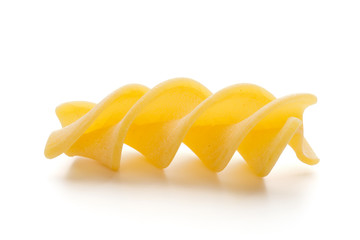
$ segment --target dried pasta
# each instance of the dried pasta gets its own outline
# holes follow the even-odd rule
[[[185,78],[177,78],[162,83],[151,89],[139,84],[133,84],[122,87],[110,94],[98,104],[87,102],[68,102],[56,107],[56,113],[62,125],[62,129],[55,131],[49,136],[45,149],[45,156],[50,159],[64,153],[70,156],[82,156],[94,159],[114,170],[119,170],[122,148],[124,143],[132,147],[144,155],[150,163],[159,168],[165,168],[171,163],[181,143],[186,144],[201,160],[210,169],[217,172],[224,169],[237,150],[257,176],[267,176],[288,143],[291,146],[300,160],[305,163],[311,165],[316,164],[319,160],[303,135],[302,115],[306,107],[316,103],[316,97],[310,94],[296,94],[277,99],[270,93],[261,87],[251,84],[239,84],[228,87],[214,94],[201,84],[193,80]]]

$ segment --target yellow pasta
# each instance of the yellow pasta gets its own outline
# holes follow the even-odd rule
[[[250,84],[239,84],[228,87],[214,94],[202,85],[194,80],[183,78],[178,78],[163,82],[152,89],[136,84],[127,85],[115,91],[109,95],[98,104],[87,102],[68,102],[57,107],[56,112],[63,128],[52,133],[47,141],[45,152],[46,158],[53,158],[63,153],[69,156],[82,156],[94,159],[114,170],[119,170],[122,148],[124,142],[144,155],[150,163],[159,168],[165,168],[171,163],[181,143],[186,144],[201,160],[210,169],[217,172],[224,169],[237,150],[257,176],[267,176],[287,144],[291,146],[300,160],[309,165],[317,164],[319,160],[306,140],[303,135],[302,115],[305,108],[310,105],[316,103],[316,97],[310,94],[296,94],[277,99],[270,93],[261,87]]]

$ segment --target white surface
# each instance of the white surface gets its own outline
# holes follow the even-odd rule
[[[360,27],[360,1],[225,1],[211,2],[183,1],[175,3],[156,1],[121,3],[117,1],[72,1],[0,1],[0,8],[1,149],[0,188],[0,239],[128,239],[137,237],[143,239],[177,239],[192,238],[211,239],[240,238],[297,239],[332,236],[358,240],[359,214],[359,132]],[[120,172],[114,173],[90,160],[62,156],[48,161],[42,154],[49,133],[60,127],[53,110],[60,103],[73,100],[99,101],[114,89],[129,83],[141,83],[151,87],[164,80],[181,76],[190,77],[201,82],[214,92],[235,83],[248,82],[260,85],[278,96],[302,92],[317,94],[319,103],[305,111],[305,135],[322,161],[316,166],[308,166],[300,162],[289,148],[285,151],[268,177],[260,179],[250,174],[240,155],[235,155],[229,166],[218,175],[210,172],[183,146],[168,169],[162,172],[147,164],[143,157],[126,147]]]

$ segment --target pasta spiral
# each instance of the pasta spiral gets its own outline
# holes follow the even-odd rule
[[[50,159],[64,153],[70,156],[82,156],[94,159],[114,170],[119,170],[122,148],[124,143],[132,147],[144,155],[150,163],[159,168],[165,168],[170,164],[182,142],[188,146],[202,161],[210,169],[217,172],[224,169],[237,150],[257,176],[267,176],[287,144],[291,146],[300,160],[309,165],[317,164],[319,160],[306,140],[303,135],[302,115],[306,107],[316,103],[316,97],[310,94],[296,94],[277,99],[270,93],[261,87],[251,84],[239,84],[228,87],[214,94],[198,82],[185,78],[178,78],[163,82],[152,89],[136,84],[127,85],[118,89],[109,95],[98,104],[87,102],[68,102],[57,107],[56,112],[63,128],[54,132],[49,136],[45,149],[45,156]]]

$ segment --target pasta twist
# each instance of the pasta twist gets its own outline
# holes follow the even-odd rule
[[[45,156],[50,159],[64,153],[70,156],[82,156],[94,159],[114,170],[119,170],[122,148],[124,143],[139,151],[154,165],[159,168],[165,168],[170,164],[182,142],[188,146],[202,161],[210,169],[217,172],[224,169],[237,150],[257,176],[267,176],[287,144],[291,146],[300,160],[309,165],[317,164],[319,160],[306,140],[303,135],[302,115],[306,107],[316,103],[316,97],[310,94],[296,94],[277,99],[270,93],[261,87],[250,84],[239,84],[228,87],[214,94],[202,85],[194,80],[183,78],[177,78],[162,83],[151,89],[141,85],[133,84],[122,87],[110,94],[98,104],[87,102],[68,102],[57,107],[56,112],[63,128],[54,132],[50,135],[45,148]]]

